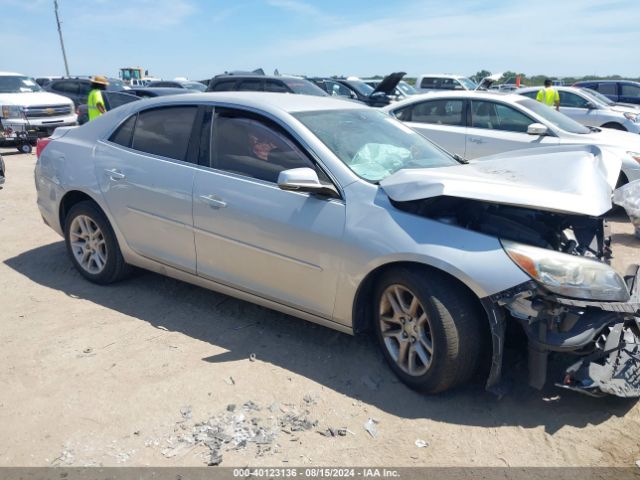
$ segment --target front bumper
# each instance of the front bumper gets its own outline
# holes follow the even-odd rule
[[[532,387],[540,389],[545,385],[547,378],[548,358],[551,353],[567,353],[581,358],[577,362],[573,362],[555,385],[594,396],[609,394],[624,397],[640,397],[640,268],[635,265],[630,268],[625,277],[630,293],[630,299],[626,302],[599,302],[570,299],[544,294],[535,283],[531,282],[493,297],[494,304],[503,307],[519,320],[528,338],[528,352],[529,382]],[[496,391],[497,378],[491,375],[487,387]],[[496,332],[492,325],[494,336],[494,372],[496,360]]]
[[[77,125],[77,116],[73,114],[61,117],[37,118],[24,119],[16,118],[0,120],[0,140],[12,141],[28,139],[32,139],[50,136],[57,127]]]

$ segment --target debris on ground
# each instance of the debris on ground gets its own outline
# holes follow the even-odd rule
[[[313,396],[310,394],[305,394],[303,398],[304,402],[310,405],[314,405],[317,404],[318,398],[317,396]]]
[[[348,431],[346,428],[335,428],[329,427],[325,430],[321,430],[317,432],[326,437],[346,436]]]
[[[191,406],[186,406],[181,408],[180,412],[184,420],[189,420],[193,417],[192,416]]]
[[[52,461],[52,464],[63,465],[72,465],[75,461],[75,455],[72,449],[64,449],[59,456]]]
[[[191,407],[182,407],[181,413],[184,420],[178,422],[172,435],[166,438],[166,446],[160,451],[164,457],[171,458],[184,454],[201,445],[208,449],[206,456],[207,465],[214,466],[221,464],[225,451],[245,449],[254,444],[257,457],[277,453],[279,445],[275,443],[276,437],[281,433],[289,434],[311,430],[319,423],[309,417],[309,411],[305,409],[301,411],[294,405],[289,405],[285,408],[276,403],[267,409],[250,400],[239,406],[232,404],[227,405],[224,410],[204,421],[187,424],[191,419]],[[346,435],[347,429],[332,429],[336,435]],[[151,446],[150,442],[145,442],[145,446]],[[291,439],[299,440],[294,435]]]
[[[251,353],[249,356],[249,359],[251,362],[255,362],[256,360],[256,355],[255,353]]]
[[[83,353],[88,354],[92,352],[92,348],[90,347],[83,349]]]
[[[415,443],[416,447],[420,448],[424,448],[428,446],[429,445],[427,441],[420,439],[416,439]]]
[[[378,434],[378,429],[376,425],[379,423],[377,420],[370,418],[364,423],[363,427],[371,436],[372,438],[376,438]]]
[[[230,385],[235,385],[235,379],[234,381],[233,377],[229,376],[228,378],[225,378],[225,383],[229,384]]]

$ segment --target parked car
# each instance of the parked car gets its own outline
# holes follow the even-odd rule
[[[478,86],[478,84],[472,80],[462,75],[442,74],[422,74],[416,80],[416,89],[422,92],[448,90],[475,90]]]
[[[146,86],[151,88],[158,87],[184,89],[192,90],[202,92],[206,90],[207,86],[200,82],[196,81],[168,81],[163,80],[159,81],[152,81],[147,83]]]
[[[559,145],[596,145],[614,148],[623,162],[619,185],[640,179],[640,136],[626,132],[583,126],[565,115],[534,100],[515,94],[484,92],[456,91],[418,95],[385,108],[388,112],[448,151],[466,159],[475,159],[513,150]]]
[[[611,207],[611,192],[619,174],[620,160],[605,149],[594,147],[557,147],[546,153],[531,150],[466,165],[379,110],[353,102],[315,96],[238,92],[156,98],[124,105],[77,129],[59,129],[39,156],[36,166],[37,203],[46,224],[64,237],[71,262],[87,280],[104,285],[124,278],[133,264],[351,334],[371,328],[388,363],[401,380],[411,387],[434,394],[466,382],[485,361],[484,350],[493,351],[488,387],[495,387],[500,378],[505,322],[517,322],[530,337],[530,383],[539,388],[545,383],[547,356],[552,351],[572,352],[572,365],[561,379],[563,386],[591,394],[640,396],[638,355],[640,308],[637,267],[627,280],[605,263],[610,253],[601,218]],[[563,175],[547,175],[554,168]]]
[[[87,103],[88,94],[91,90],[91,81],[89,77],[76,77],[74,78],[64,78],[52,81],[45,86],[45,90],[68,98],[72,100],[76,107]],[[110,79],[105,91],[120,91],[125,90],[124,85],[119,79]]]
[[[19,73],[5,72],[0,72],[0,142],[8,142],[17,146],[20,151],[31,152],[31,144],[37,137],[50,135],[56,127],[74,125],[77,119],[73,104],[65,97],[46,92],[31,78]]]
[[[395,93],[398,85],[406,72],[395,72],[385,77],[374,87],[357,77],[351,77],[343,78],[339,77],[325,78],[311,78],[309,79],[325,91],[332,96],[342,97],[360,102],[373,107],[380,107],[385,106],[394,101],[398,100]]]
[[[250,72],[248,73],[234,73],[217,75],[211,79],[207,88],[207,92],[250,91],[260,91],[280,93],[302,94],[316,96],[327,96],[325,92],[314,84],[305,79],[299,77],[285,76],[270,76]]]
[[[597,91],[606,96],[615,102],[633,104],[640,104],[640,82],[624,80],[595,80],[593,81],[581,81],[577,82],[572,86],[583,88],[588,88]]]
[[[408,83],[403,80],[401,80],[393,91],[390,95],[395,101],[401,100],[418,93],[416,89]],[[382,79],[370,79],[366,78],[361,80],[375,89],[380,85]]]
[[[633,108],[621,106],[610,106],[595,96],[587,89],[560,86],[556,88],[560,96],[560,112],[586,126],[609,128],[636,133],[640,133],[640,111]],[[542,87],[528,87],[520,89],[517,93],[535,100],[538,93]]]
[[[47,77],[39,77],[35,79],[36,83],[42,87],[44,87],[54,80],[64,78],[60,76],[49,76]]]
[[[135,95],[141,98],[154,98],[160,96],[185,94],[194,92],[193,90],[181,88],[161,87],[133,87],[127,91],[128,94]]]

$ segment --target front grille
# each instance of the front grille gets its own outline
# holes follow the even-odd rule
[[[73,106],[66,104],[62,105],[53,105],[37,106],[25,107],[24,111],[27,118],[55,117],[56,116],[70,115],[73,111]]]

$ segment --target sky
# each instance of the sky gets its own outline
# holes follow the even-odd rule
[[[557,76],[607,75],[640,76],[638,49],[640,42],[640,0],[337,0],[80,0],[58,0],[64,38],[71,75],[117,75],[119,67],[140,66],[152,75],[168,79],[180,76],[198,80],[231,70],[252,70],[261,66],[269,74],[276,68],[282,73],[309,75],[382,75],[395,71],[406,71],[410,77],[425,73],[453,73],[471,75],[482,69],[494,72],[510,71]],[[53,0],[0,0],[0,71],[16,71],[31,76],[62,75],[64,68],[54,17]]]

